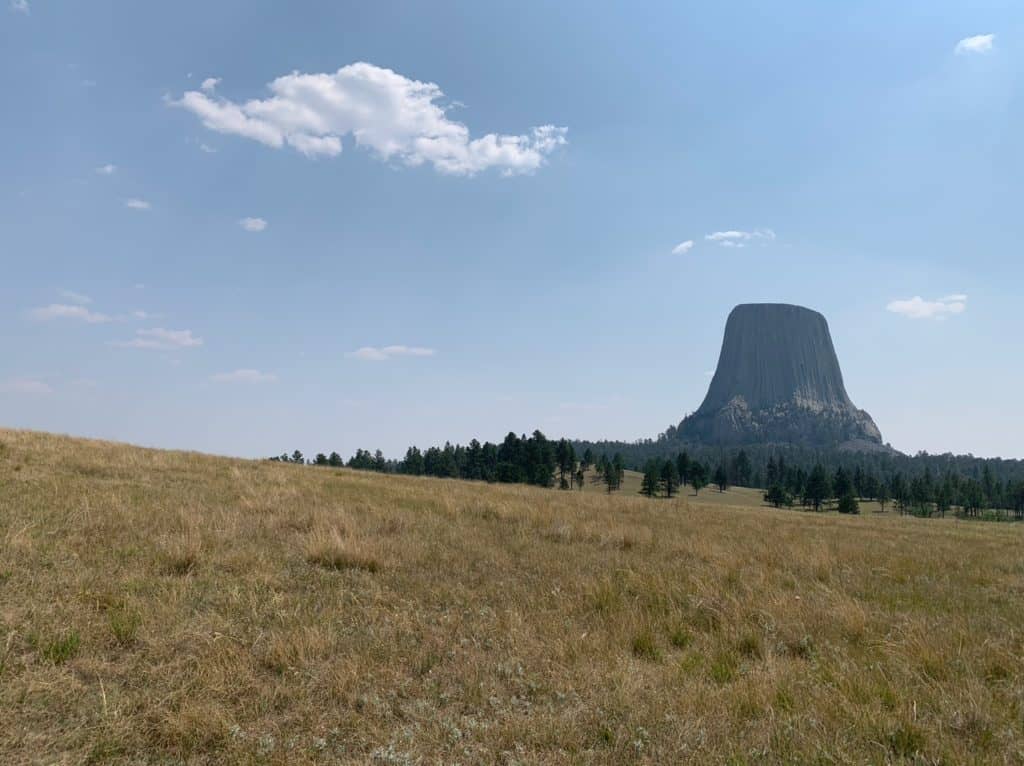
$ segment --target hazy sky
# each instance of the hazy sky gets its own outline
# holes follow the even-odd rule
[[[850,395],[896,448],[1024,457],[1021,222],[1024,182],[1024,6],[1019,2],[842,2],[591,3],[87,2],[5,0],[0,17],[0,268],[0,424],[241,455],[383,448],[391,456],[418,445],[542,429],[550,436],[633,438],[653,436],[699,405],[716,362],[726,315],[736,303],[771,299],[810,306],[828,317]]]

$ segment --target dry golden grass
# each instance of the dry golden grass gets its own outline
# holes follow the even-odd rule
[[[671,501],[408,478],[165,452],[16,431],[0,431],[0,763],[885,763],[1021,763],[1024,759],[1024,529],[1018,526],[867,515],[855,518],[706,504],[688,496]]]

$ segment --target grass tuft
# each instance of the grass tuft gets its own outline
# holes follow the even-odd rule
[[[669,633],[669,640],[672,646],[679,649],[683,649],[689,646],[693,640],[693,636],[691,632],[684,627],[678,626]]]
[[[135,643],[139,627],[141,623],[141,617],[137,611],[122,607],[111,610],[108,614],[109,627],[117,644],[123,647],[127,647]]]
[[[307,537],[305,548],[307,561],[325,569],[337,571],[351,569],[377,573],[382,566],[376,557],[370,555],[351,539],[343,537],[336,527],[326,531],[315,531]]]
[[[81,642],[79,634],[74,630],[67,630],[43,645],[41,651],[43,659],[55,665],[61,665],[72,659],[78,654]]]
[[[712,659],[709,669],[709,675],[714,682],[720,685],[726,684],[734,680],[737,674],[737,670],[738,664],[735,655],[728,651],[721,650],[717,652]]]
[[[190,529],[166,546],[163,553],[163,569],[165,573],[176,576],[183,576],[190,575],[198,568],[201,556],[201,544],[197,533]]]
[[[737,651],[742,655],[749,658],[760,659],[763,655],[763,650],[761,638],[757,634],[748,633],[740,638],[736,647]]]
[[[893,754],[901,758],[913,758],[919,755],[924,748],[926,740],[924,733],[917,726],[905,722],[888,732],[886,740]]]
[[[649,630],[645,630],[633,637],[632,644],[632,650],[634,655],[639,658],[654,662],[661,660],[661,653],[657,645],[654,635]]]
[[[781,688],[776,690],[774,698],[774,706],[777,710],[788,713],[795,709],[796,703],[791,693],[787,689]]]

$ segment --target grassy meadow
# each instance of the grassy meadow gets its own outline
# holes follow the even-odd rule
[[[767,506],[763,499],[764,490],[752,488],[730,486],[722,492],[712,483],[695,495],[692,487],[688,485],[679,489],[677,493],[692,504],[711,506],[727,506],[747,508]],[[623,496],[640,495],[643,475],[641,472],[626,470],[623,475],[622,486],[615,494]],[[582,491],[589,493],[598,492],[607,493],[607,488],[602,479],[592,467],[585,473]],[[878,501],[861,499],[859,503],[860,513],[884,513]],[[824,504],[830,508],[836,504],[833,499]],[[893,510],[893,503],[886,505],[886,511]]]
[[[752,490],[686,492],[671,500],[648,500],[631,493],[575,492],[374,474],[161,451],[19,431],[0,430],[0,764],[89,764],[816,763],[1023,763],[1024,754],[1024,526],[868,514],[852,517],[765,508]]]

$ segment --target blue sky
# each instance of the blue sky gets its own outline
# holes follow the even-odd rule
[[[178,2],[174,4],[5,0],[0,19],[0,76],[6,107],[0,125],[0,424],[247,456],[379,447],[396,456],[406,447],[541,429],[552,436],[635,438],[653,436],[699,405],[716,362],[726,315],[736,303],[771,299],[808,305],[827,315],[851,396],[896,448],[1023,457],[1020,207],[1024,168],[1024,6],[1009,2],[821,2],[676,4]]]

